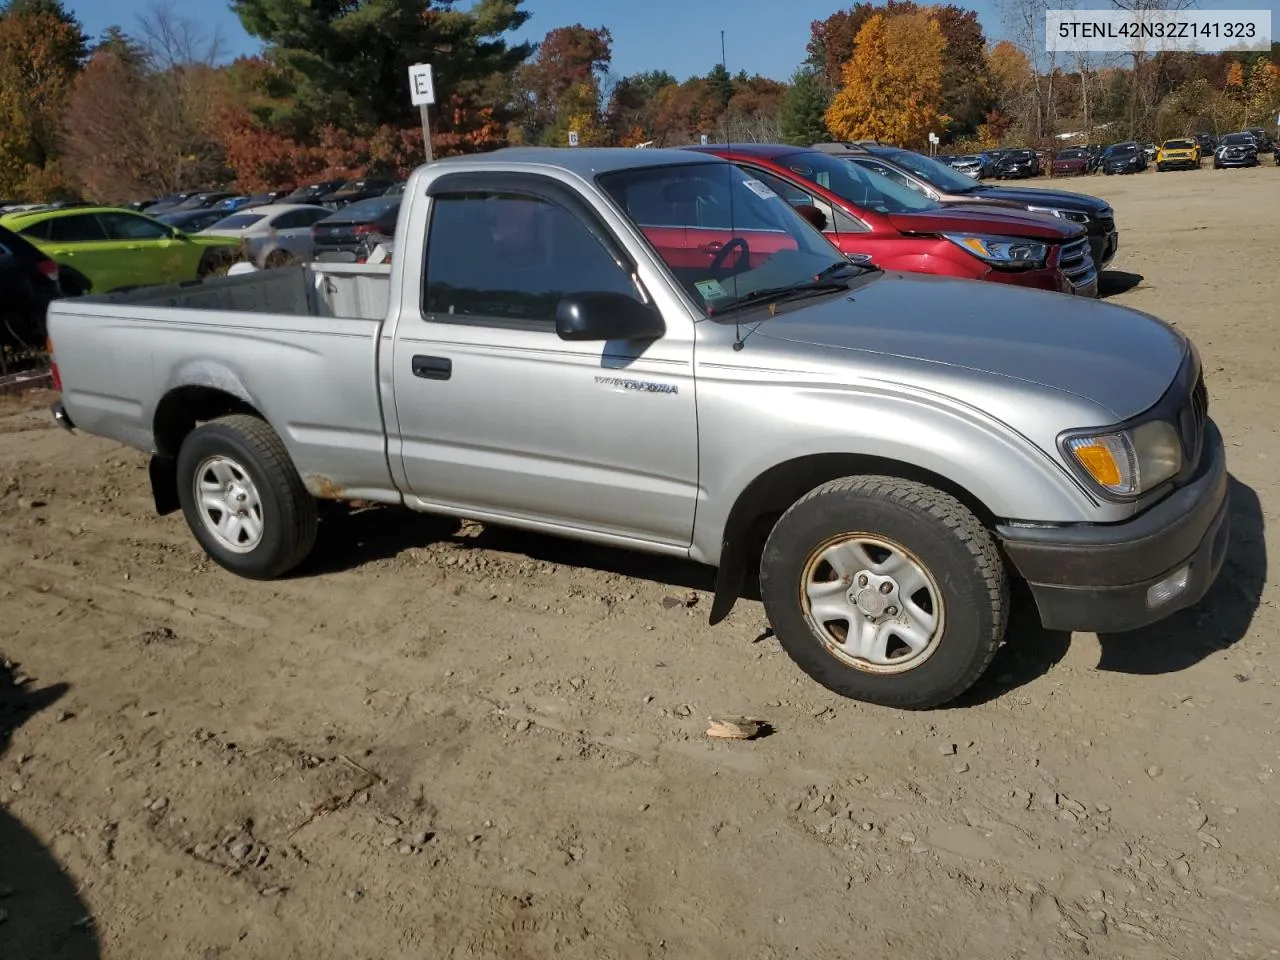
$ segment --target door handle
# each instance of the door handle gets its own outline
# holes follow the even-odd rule
[[[426,379],[439,380],[450,380],[452,369],[452,362],[450,358],[416,355],[412,359],[412,371],[414,376]]]
[[[708,253],[716,253],[723,247],[723,243],[719,241],[713,241],[697,247],[701,252]]]

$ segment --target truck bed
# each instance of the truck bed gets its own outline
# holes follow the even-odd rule
[[[246,274],[213,278],[200,282],[142,287],[115,293],[80,298],[80,302],[136,306],[378,320],[385,316],[390,282],[390,264],[361,264],[331,263],[258,271]]]
[[[390,478],[377,370],[377,344],[390,290],[390,265],[319,264],[210,279],[197,283],[153,287],[54,301],[48,312],[48,326],[60,375],[66,385],[62,400],[76,426],[154,454],[164,446],[167,403],[194,396],[230,398],[259,412],[280,434],[309,490],[319,496],[388,500],[399,496]]]

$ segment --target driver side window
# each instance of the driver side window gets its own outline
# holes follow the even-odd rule
[[[121,213],[107,213],[97,215],[110,240],[158,240],[171,238],[172,234],[168,228],[161,224],[145,218]]]
[[[639,300],[632,278],[574,211],[532,194],[485,191],[438,195],[431,200],[422,309],[429,322],[468,322],[554,330],[556,309],[562,297],[589,292],[614,292]]]

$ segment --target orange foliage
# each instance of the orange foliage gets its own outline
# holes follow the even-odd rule
[[[825,116],[829,130],[839,139],[878,139],[901,145],[923,146],[929,132],[940,132],[947,119],[941,110],[945,41],[937,21],[922,13],[870,17],[857,34],[854,54],[843,69],[844,86],[835,97]]]

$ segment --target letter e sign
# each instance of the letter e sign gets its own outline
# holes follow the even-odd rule
[[[430,64],[414,64],[408,68],[412,105],[417,106],[435,104],[434,86],[432,68]]]

